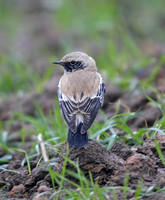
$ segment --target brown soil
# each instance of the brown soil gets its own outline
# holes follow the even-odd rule
[[[145,191],[151,186],[157,186],[161,188],[165,187],[165,169],[161,162],[158,158],[155,147],[154,142],[149,139],[145,141],[143,146],[137,146],[135,149],[131,150],[127,146],[120,142],[115,143],[110,151],[107,150],[106,147],[99,143],[91,140],[87,149],[82,148],[80,149],[71,149],[68,156],[71,160],[80,162],[79,163],[80,168],[87,178],[89,178],[89,173],[90,171],[95,181],[97,180],[100,187],[107,186],[123,186],[126,173],[129,173],[129,187],[136,190],[140,177],[143,181],[143,190]],[[19,198],[24,198],[31,199],[41,193],[46,192],[49,197],[52,193],[52,185],[48,164],[43,164],[36,168],[37,161],[31,162],[32,172],[30,176],[27,170],[27,166],[21,168],[20,162],[22,161],[23,155],[18,153],[15,155],[13,155],[13,159],[8,168],[13,170],[13,172],[1,172],[0,185],[6,185],[6,189],[4,189],[4,193],[10,198],[16,199]],[[62,168],[63,164],[63,157],[66,153],[65,149],[66,145],[64,145],[63,150],[60,154],[61,159],[60,160],[58,166],[52,168],[53,171],[60,172]],[[165,136],[159,135],[158,134],[157,138],[159,142],[162,149],[165,149]],[[67,178],[78,183],[79,181],[68,174],[65,174]],[[67,170],[75,171],[76,170],[71,164],[67,164]],[[73,186],[64,181],[64,187],[72,188]],[[122,199],[122,191],[119,190],[117,194],[118,195],[118,199]],[[128,196],[130,200],[135,194],[130,192]],[[162,198],[165,196],[158,194],[160,200]],[[58,183],[55,188],[58,189]],[[143,199],[151,199],[146,197]]]

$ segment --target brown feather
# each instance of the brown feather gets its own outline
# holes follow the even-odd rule
[[[76,71],[72,73],[66,73],[61,77],[60,84],[61,91],[67,98],[71,99],[75,96],[77,101],[81,101],[88,97],[92,97],[93,95],[97,94],[100,82],[100,77],[96,71],[93,71],[95,72],[86,69],[82,70]],[[82,96],[83,93],[83,98]]]

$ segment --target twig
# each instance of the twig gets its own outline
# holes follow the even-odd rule
[[[22,174],[18,171],[6,169],[2,167],[0,167],[0,170],[4,170],[1,172],[0,173],[1,174],[6,171],[9,172],[15,173],[18,174]]]
[[[40,145],[43,158],[45,162],[48,161],[48,157],[46,153],[46,150],[42,139],[42,135],[40,132],[37,137]]]

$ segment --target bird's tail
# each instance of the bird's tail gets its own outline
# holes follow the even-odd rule
[[[68,135],[68,139],[69,147],[83,147],[87,148],[88,146],[88,141],[89,143],[88,136],[87,132],[83,134],[81,134],[80,129],[81,131],[82,124],[83,123],[81,123],[78,128],[76,133],[72,133],[72,132],[69,128]]]

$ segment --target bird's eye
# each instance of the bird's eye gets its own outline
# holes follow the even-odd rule
[[[76,64],[76,60],[75,62],[74,60],[70,62],[71,65],[75,65]]]

